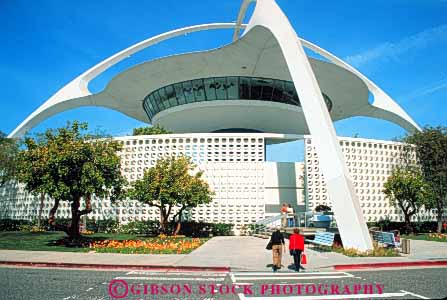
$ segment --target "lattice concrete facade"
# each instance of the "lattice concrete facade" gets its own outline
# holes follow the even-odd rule
[[[204,178],[215,193],[212,203],[195,208],[188,214],[192,220],[217,223],[235,223],[238,230],[242,224],[250,224],[269,216],[278,214],[281,202],[291,203],[298,211],[305,211],[305,187],[307,187],[308,207],[310,211],[320,204],[332,206],[319,166],[319,162],[310,136],[304,136],[305,163],[282,163],[265,161],[266,142],[275,139],[283,139],[284,135],[249,133],[238,134],[232,133],[213,134],[176,134],[149,136],[131,136],[115,138],[123,144],[123,149],[119,154],[121,158],[121,170],[128,180],[132,181],[142,177],[145,169],[153,166],[158,158],[173,154],[182,154],[190,156],[200,170],[204,171]],[[382,191],[384,184],[393,169],[398,163],[403,144],[395,142],[352,138],[339,138],[340,142],[366,221],[377,221],[387,216],[394,221],[402,221],[403,217],[400,211],[390,206]],[[28,193],[17,183],[11,183],[0,190],[0,218],[27,219],[37,219],[41,199]],[[158,209],[143,205],[136,201],[123,201],[116,205],[112,205],[109,200],[92,197],[93,212],[87,217],[98,219],[115,218],[121,223],[159,218]],[[62,201],[56,217],[67,218],[71,216],[70,207],[66,201]],[[52,204],[51,198],[45,197],[42,216],[47,217]],[[423,220],[433,219],[435,215],[425,212],[414,218]]]
[[[209,184],[215,195],[213,202],[208,205],[201,205],[191,211],[191,218],[197,221],[244,224],[252,223],[264,217],[263,165],[264,161],[264,135],[190,134],[173,135],[123,137],[118,139],[123,143],[124,149],[120,154],[122,161],[122,171],[129,181],[142,177],[145,169],[154,166],[157,159],[167,155],[178,155],[183,154],[191,157],[200,170],[204,171],[204,178]],[[134,220],[159,219],[158,209],[145,207],[134,201],[128,201],[125,206],[118,208],[120,221],[125,222]]]
[[[393,221],[403,221],[403,215],[401,211],[391,206],[383,193],[384,185],[391,173],[393,168],[399,164],[401,155],[405,144],[397,142],[356,138],[351,138],[339,137],[339,142],[345,157],[347,166],[360,202],[362,210],[365,220],[369,222],[378,221],[387,217]],[[310,211],[321,204],[331,207],[332,202],[328,195],[324,178],[320,171],[318,158],[310,136],[305,136],[305,152],[306,178],[309,206]],[[421,210],[420,214],[413,217],[413,221],[422,220],[433,220],[435,217],[433,211],[429,211]],[[416,158],[414,151],[410,156],[414,163]]]
[[[149,136],[132,136],[115,138],[122,143],[123,149],[119,154],[121,158],[121,170],[130,182],[142,177],[145,169],[155,165],[156,160],[167,155],[178,155],[182,154],[190,156],[200,170],[204,171],[204,178],[215,193],[213,202],[208,205],[202,205],[192,210],[189,215],[192,220],[219,223],[235,223],[238,230],[242,224],[250,224],[265,218],[266,204],[270,210],[273,205],[278,213],[280,201],[289,202],[293,205],[304,204],[303,191],[303,183],[304,167],[302,163],[277,163],[265,161],[265,148],[266,138],[279,138],[283,135],[249,134],[176,134]],[[159,219],[158,209],[143,205],[136,201],[123,201],[116,205],[112,205],[109,200],[93,197],[92,202],[93,212],[87,217],[98,219],[116,218],[121,223],[137,220]],[[37,218],[40,205],[40,197],[35,197],[26,192],[19,184],[12,183],[0,190],[0,218],[29,219]],[[67,202],[62,201],[56,217],[67,218],[71,216],[70,208]],[[48,216],[52,203],[51,199],[45,198],[42,216]]]

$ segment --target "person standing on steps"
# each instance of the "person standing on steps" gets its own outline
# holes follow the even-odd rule
[[[295,217],[294,210],[290,203],[289,202],[287,209],[287,226],[290,227],[294,227],[295,225],[294,219]]]
[[[302,252],[303,254],[304,248],[304,238],[303,236],[299,234],[299,232],[298,228],[294,228],[293,230],[293,234],[289,237],[289,247],[290,255],[293,256],[295,268],[296,272],[299,272],[301,267],[300,263],[301,257]]]
[[[282,252],[283,250],[285,253],[285,241],[282,233],[281,233],[279,228],[278,228],[272,233],[271,238],[272,246],[273,266],[272,268],[274,272],[281,268]]]
[[[280,208],[281,216],[281,225],[283,228],[287,227],[287,216],[288,208],[286,203],[283,203],[281,209]]]

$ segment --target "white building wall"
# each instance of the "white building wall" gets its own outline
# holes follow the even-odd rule
[[[364,217],[369,222],[378,221],[387,217],[393,221],[403,221],[403,215],[401,211],[391,206],[383,191],[384,185],[391,173],[394,167],[400,163],[400,157],[404,144],[397,142],[356,138],[351,138],[339,137],[339,141],[346,160],[347,166],[360,202]],[[308,189],[309,207],[310,211],[320,204],[332,206],[332,202],[328,195],[324,178],[319,167],[319,161],[317,156],[310,136],[305,136],[305,143],[306,182]],[[427,211],[422,211],[418,216],[414,216],[413,220],[432,220],[434,215]],[[413,159],[415,159],[415,153],[413,153]]]
[[[273,138],[266,134],[178,134],[147,136],[132,136],[115,138],[123,143],[123,149],[120,154],[122,161],[121,170],[128,180],[132,181],[142,176],[145,169],[153,166],[158,158],[173,154],[184,154],[190,156],[200,169],[204,171],[204,178],[215,193],[212,203],[199,206],[191,211],[190,216],[192,220],[218,223],[235,223],[237,229],[244,224],[250,224],[269,216],[277,214],[281,203],[289,203],[302,212],[305,206],[304,187],[308,186],[309,209],[313,210],[318,204],[333,205],[327,194],[324,178],[320,172],[318,160],[310,136],[305,136],[305,163],[281,162],[265,162],[265,138]],[[363,213],[367,221],[377,221],[387,216],[394,221],[403,221],[402,213],[390,205],[382,191],[385,183],[393,168],[397,163],[402,144],[394,142],[352,138],[339,138],[356,191],[358,195]],[[11,183],[0,189],[0,218],[27,219],[35,219],[39,215],[40,197],[27,193],[20,184]],[[92,197],[93,212],[87,217],[98,219],[114,218],[123,223],[136,220],[159,219],[158,209],[143,205],[136,201],[123,201],[113,206],[109,200]],[[57,213],[58,218],[71,218],[69,203],[62,200]],[[47,217],[54,202],[46,196],[42,213],[42,217]],[[425,212],[414,218],[419,220],[433,219],[433,216]]]
[[[264,136],[260,134],[168,134],[170,135],[140,136],[118,138],[123,144],[123,150],[120,154],[122,161],[122,172],[131,181],[142,177],[145,169],[154,166],[158,158],[173,154],[178,155],[182,154],[190,156],[199,169],[204,171],[204,178],[209,184],[215,195],[212,203],[207,205],[201,205],[191,210],[191,219],[198,221],[221,223],[249,224],[264,218],[264,178],[263,174],[264,162]],[[124,222],[135,220],[158,219],[159,215],[158,209],[141,206],[133,208],[140,204],[128,201],[127,205],[134,203],[132,208],[121,208],[119,215],[119,221]]]
[[[170,155],[178,155],[182,154],[190,156],[199,169],[204,171],[204,178],[209,184],[215,195],[212,203],[192,209],[190,216],[192,220],[219,223],[235,223],[237,229],[244,224],[251,224],[265,217],[264,169],[265,145],[264,134],[221,134],[178,134],[143,136],[132,136],[115,138],[124,145],[119,154],[121,158],[121,170],[123,174],[129,181],[133,181],[143,176],[144,170],[153,166],[159,158]],[[141,204],[137,201],[125,200],[114,205],[107,199],[92,197],[93,212],[87,217],[98,219],[116,218],[120,222],[124,223],[137,220],[159,219],[158,209]],[[26,193],[20,185],[12,184],[0,190],[0,217],[4,218],[27,219],[33,219],[37,217],[41,198]],[[56,215],[60,218],[70,218],[71,214],[68,202],[62,201]],[[50,198],[46,198],[42,215],[47,217],[53,204]]]
[[[278,214],[282,203],[291,204],[295,211],[304,209],[305,204],[304,193],[304,163],[282,162],[265,162],[264,174],[265,182],[265,192],[266,216],[270,216]]]

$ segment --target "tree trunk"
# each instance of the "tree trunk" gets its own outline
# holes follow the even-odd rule
[[[79,240],[81,236],[79,230],[79,225],[81,216],[85,215],[91,212],[92,211],[91,200],[91,195],[86,195],[85,198],[85,209],[83,210],[79,210],[80,204],[80,198],[78,198],[72,202],[71,208],[72,210],[72,218],[71,225],[69,229],[69,238],[72,240]]]
[[[67,226],[56,224],[55,217],[59,204],[60,200],[58,199],[56,199],[53,206],[50,211],[49,216],[48,223],[57,231],[63,231],[68,234],[69,230],[69,228],[67,228]]]
[[[174,237],[176,235],[178,235],[179,231],[180,233],[181,227],[181,220],[177,220],[179,221],[177,222],[176,227],[173,233]]]
[[[45,193],[41,193],[40,205],[39,209],[38,218],[37,227],[40,228],[41,226],[41,222],[43,207],[44,205]]]
[[[179,231],[180,233],[181,227],[182,217],[182,213],[184,209],[184,207],[182,207],[179,211],[175,217],[177,217],[178,218],[177,223],[175,229],[173,233],[173,235],[178,235]]]
[[[442,231],[442,225],[443,221],[442,218],[443,214],[442,213],[442,209],[438,209],[437,216],[437,222],[438,224],[437,229],[437,233],[441,233]]]
[[[70,227],[68,231],[69,239],[73,241],[74,240],[79,240],[80,236],[79,229],[79,224],[80,216],[79,212],[80,202],[78,197],[77,199],[73,200],[71,204],[71,208],[72,218]]]
[[[414,231],[413,227],[411,223],[411,215],[405,215],[405,226],[408,234],[412,234]]]
[[[167,232],[167,218],[162,208],[160,208],[160,229],[162,234],[166,234]]]
[[[48,220],[49,224],[54,226],[55,224],[55,214],[57,211],[59,204],[60,199],[56,199],[54,204],[50,211],[49,215],[49,219]]]

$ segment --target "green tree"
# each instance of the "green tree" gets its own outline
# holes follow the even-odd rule
[[[435,201],[434,208],[436,208],[438,226],[437,231],[441,233],[442,227],[443,215],[445,211],[447,202],[447,127],[438,126],[440,127],[425,127],[423,131],[415,133],[406,137],[405,142],[415,145],[418,161],[421,167],[425,179],[431,186],[435,194]]]
[[[429,184],[426,183],[420,169],[415,167],[406,166],[402,167],[398,167],[393,170],[391,175],[384,184],[384,190],[383,190],[391,205],[403,211],[406,228],[408,232],[414,232],[411,222],[411,217],[417,213],[423,206],[427,209],[433,205],[433,192]]]
[[[54,205],[50,211],[49,222],[57,228],[66,232],[71,240],[78,240],[80,236],[79,231],[79,223],[80,217],[92,212],[91,198],[94,194],[99,197],[109,196],[112,200],[121,195],[122,190],[126,182],[120,171],[120,159],[116,152],[122,149],[119,143],[110,139],[93,136],[83,133],[88,129],[86,123],[79,123],[75,121],[66,127],[47,131],[36,138],[26,138],[24,142],[25,149],[19,152],[18,159],[18,180],[23,183],[28,191],[36,195],[48,194],[54,201]],[[55,224],[55,217],[60,201],[70,201],[72,218],[70,226],[66,227]],[[82,198],[84,202],[84,208],[80,209]]]
[[[185,156],[171,156],[158,160],[155,166],[146,170],[142,179],[137,180],[131,184],[131,188],[128,192],[128,196],[150,206],[158,208],[160,212],[160,224],[162,233],[167,233],[167,227],[170,216],[174,208],[178,209],[171,219],[177,220],[176,234],[180,228],[182,212],[186,209],[196,207],[200,204],[206,204],[211,202],[213,193],[211,192],[207,183],[202,178],[203,172],[194,172],[196,166],[192,163],[190,158]]]
[[[169,134],[173,132],[171,131],[170,131],[158,125],[150,127],[146,127],[134,128],[133,131],[133,135],[150,135]]]
[[[331,208],[330,207],[326,205],[321,204],[319,205],[315,208],[315,212],[331,212]]]
[[[15,174],[16,170],[16,158],[18,151],[18,144],[16,140],[8,138],[4,133],[0,131],[0,187],[10,180],[14,179]]]

